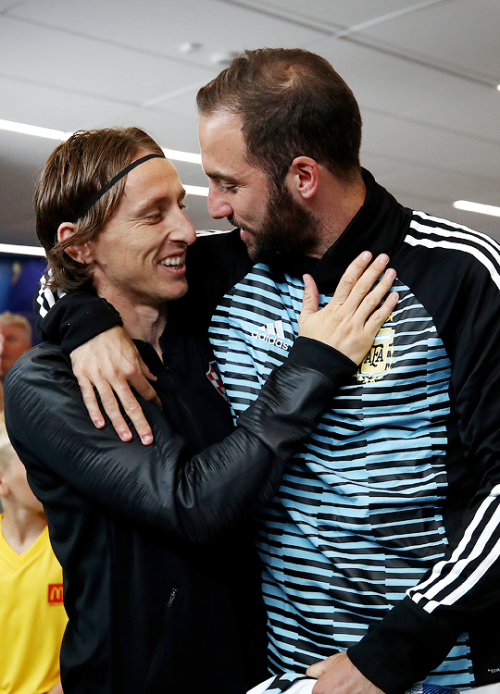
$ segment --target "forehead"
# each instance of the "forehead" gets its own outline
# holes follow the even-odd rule
[[[4,335],[13,336],[25,336],[26,332],[23,326],[15,324],[0,324],[0,333]]]
[[[177,200],[183,193],[183,188],[176,170],[172,163],[167,159],[161,158],[154,158],[139,165],[128,174],[123,196],[119,208],[123,204],[128,205],[146,204],[150,201],[163,199],[168,200],[172,199]],[[139,154],[144,157],[144,152]]]
[[[246,150],[244,138],[242,131],[242,121],[238,115],[219,112],[208,116],[201,116],[198,131],[203,163],[206,173],[210,176],[213,168],[218,166],[228,167],[241,166],[245,164],[249,166],[245,154]]]

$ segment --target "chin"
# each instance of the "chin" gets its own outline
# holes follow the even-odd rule
[[[187,282],[184,283],[170,289],[163,298],[164,301],[174,301],[181,298],[187,294],[188,288]]]

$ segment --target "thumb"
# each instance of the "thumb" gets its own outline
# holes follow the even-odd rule
[[[158,380],[156,376],[152,373],[148,367],[139,355],[138,358],[139,365],[142,372],[142,373],[146,379],[153,381],[157,381]]]
[[[315,663],[306,670],[306,674],[311,677],[318,679],[329,669],[330,663],[328,659]]]
[[[303,278],[305,286],[302,303],[301,319],[304,319],[318,311],[319,303],[319,298],[317,286],[311,275],[305,274]]]

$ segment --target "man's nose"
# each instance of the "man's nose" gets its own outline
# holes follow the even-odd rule
[[[219,219],[233,216],[233,211],[232,207],[217,188],[215,183],[210,182],[208,200],[208,209],[212,218]]]
[[[195,229],[191,221],[184,211],[180,210],[181,215],[179,223],[176,230],[174,240],[186,243],[186,245],[191,245],[196,239],[196,234]]]

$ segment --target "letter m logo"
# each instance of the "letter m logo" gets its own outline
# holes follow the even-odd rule
[[[48,584],[48,604],[63,604],[63,584]]]

